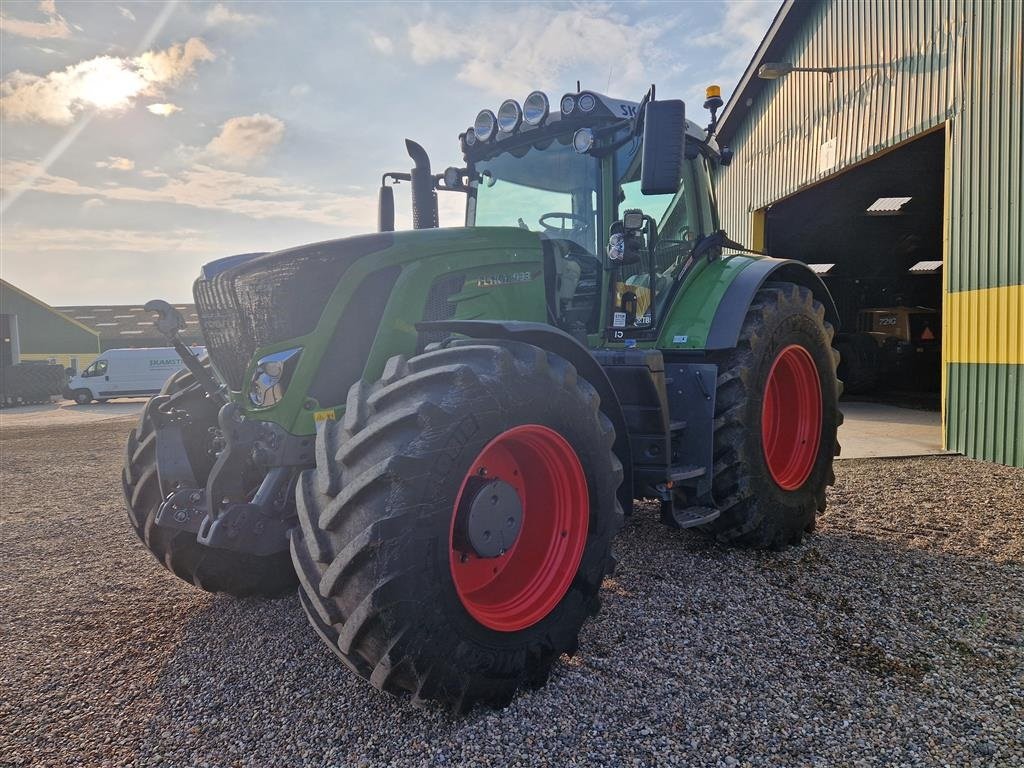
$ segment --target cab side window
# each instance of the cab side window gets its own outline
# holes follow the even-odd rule
[[[106,375],[108,368],[107,360],[98,360],[92,364],[82,373],[82,377],[93,377]]]

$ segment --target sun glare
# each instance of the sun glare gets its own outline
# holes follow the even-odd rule
[[[111,57],[101,57],[88,62],[88,66],[78,74],[76,86],[78,100],[102,110],[116,110],[128,107],[136,97],[147,88],[148,83],[139,73],[126,67],[124,60]]]

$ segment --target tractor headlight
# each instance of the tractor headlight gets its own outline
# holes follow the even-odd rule
[[[572,113],[576,105],[576,99],[571,95],[564,95],[560,103],[560,109],[562,114],[565,115]]]
[[[578,106],[581,111],[585,113],[591,112],[596,107],[596,99],[591,93],[585,93],[578,97]]]
[[[522,109],[524,122],[532,126],[537,126],[543,123],[548,116],[550,107],[547,96],[542,91],[535,91],[530,93],[523,103]]]
[[[595,142],[595,136],[593,131],[589,128],[581,128],[574,133],[573,140],[573,147],[576,152],[580,154],[586,154],[593,146]]]
[[[489,110],[481,110],[477,116],[474,125],[474,131],[475,137],[478,141],[485,142],[490,141],[496,133],[497,121],[495,114]]]
[[[463,142],[466,147],[473,147],[476,143],[476,137],[474,127],[468,128],[463,137]]]
[[[301,348],[292,348],[262,357],[257,362],[250,382],[249,393],[250,402],[256,407],[263,408],[277,404],[284,396],[301,354]]]
[[[513,99],[508,99],[500,105],[497,115],[497,122],[499,130],[504,133],[511,133],[518,128],[522,120],[522,110],[519,104]]]

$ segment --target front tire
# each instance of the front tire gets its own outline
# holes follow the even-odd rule
[[[831,347],[834,330],[826,320],[824,308],[807,288],[791,283],[770,283],[759,291],[745,318],[737,346],[720,363],[715,407],[713,492],[722,516],[705,527],[722,542],[761,548],[778,549],[801,541],[804,533],[813,530],[816,514],[826,508],[826,489],[835,479],[832,469],[833,458],[840,453],[836,432],[843,419],[837,404],[842,388],[835,374],[838,355]]]
[[[76,404],[81,405],[86,405],[92,402],[93,398],[91,391],[87,389],[79,389],[74,392],[74,396],[73,398]]]
[[[207,592],[223,592],[239,597],[253,596],[278,597],[292,591],[297,582],[288,551],[262,556],[203,546],[198,543],[195,533],[156,526],[155,518],[162,502],[156,457],[156,440],[152,412],[155,401],[151,399],[146,405],[137,427],[130,432],[126,449],[126,459],[122,474],[122,484],[129,520],[140,541],[163,566],[181,579]],[[186,446],[198,483],[205,484],[214,458],[207,448],[208,428],[216,425],[217,408],[205,396],[189,371],[180,371],[169,379],[160,392],[176,400],[176,407],[189,410],[190,422],[186,436]]]
[[[300,599],[314,628],[345,664],[381,691],[412,694],[414,702],[437,701],[460,713],[477,703],[504,706],[519,688],[542,685],[558,655],[575,652],[582,623],[599,609],[599,585],[611,565],[611,540],[623,521],[616,493],[623,471],[612,451],[615,430],[599,410],[597,393],[566,360],[531,345],[500,342],[458,342],[409,359],[391,358],[380,381],[371,387],[359,382],[350,391],[343,423],[329,423],[317,437],[317,468],[303,473],[297,491],[299,526],[292,535],[292,555],[301,582]],[[468,498],[473,483],[504,490],[503,505],[515,494],[521,504],[520,531],[487,554],[482,543],[491,530],[468,521],[479,495]]]

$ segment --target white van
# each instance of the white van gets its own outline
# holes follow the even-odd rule
[[[178,353],[171,347],[158,348],[139,348],[111,349],[104,352],[81,373],[70,377],[67,389],[63,393],[65,397],[83,405],[95,400],[104,402],[112,398],[146,396],[158,394],[166,380],[177,371],[185,367]],[[204,347],[192,347],[192,351],[203,358],[206,352]]]

